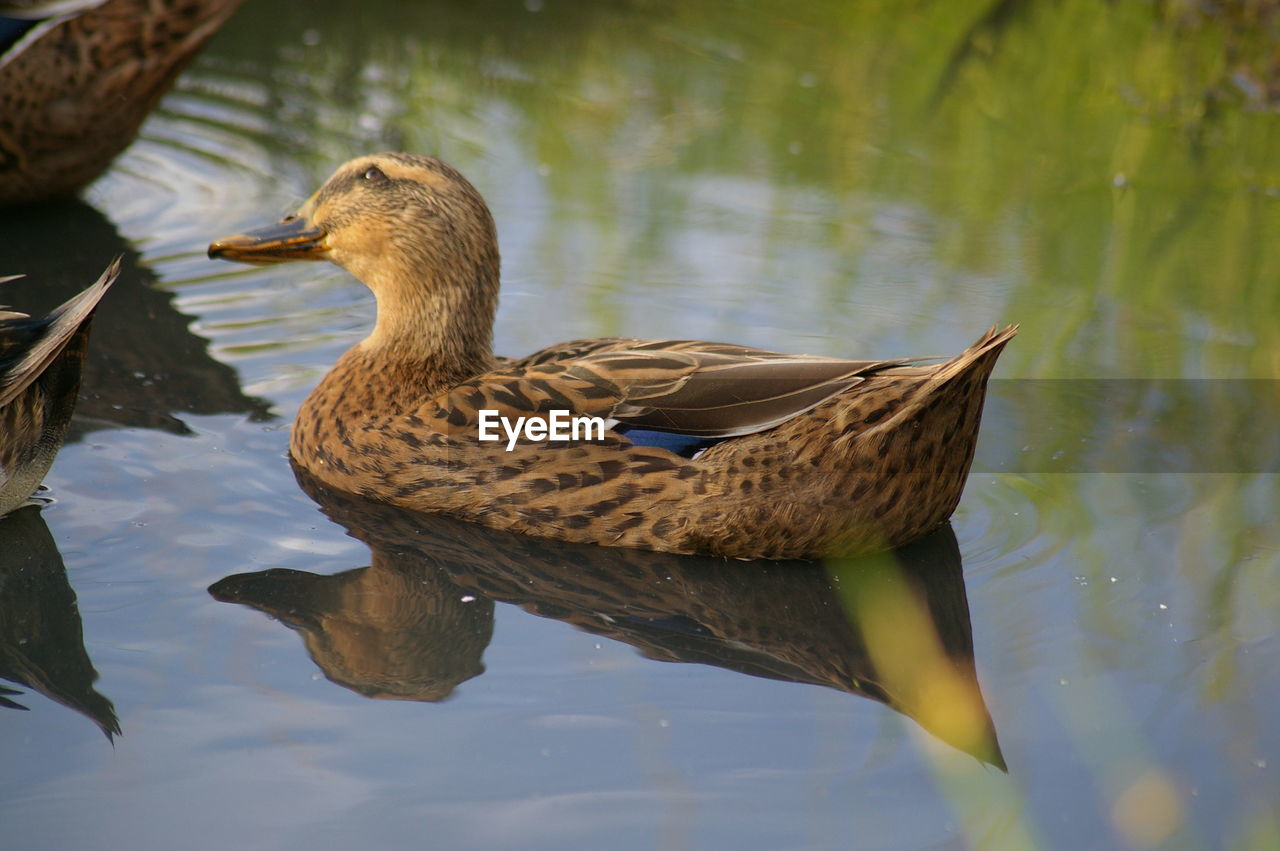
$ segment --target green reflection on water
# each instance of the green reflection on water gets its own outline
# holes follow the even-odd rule
[[[817,277],[834,307],[850,288],[867,287],[865,259],[882,239],[886,207],[909,209],[904,227],[926,227],[931,281],[903,281],[928,317],[978,292],[1004,300],[999,318],[1023,322],[1026,337],[1005,356],[1007,374],[1059,376],[1273,376],[1280,364],[1275,317],[1280,307],[1280,167],[1276,112],[1266,97],[1267,30],[1239,12],[1239,20],[1195,15],[1180,4],[986,1],[938,3],[861,2],[737,4],[729,15],[716,3],[548,3],[536,14],[515,3],[249,5],[215,45],[205,70],[250,76],[272,122],[264,133],[272,148],[308,165],[313,181],[355,152],[386,147],[442,152],[472,174],[512,143],[539,165],[556,209],[537,211],[551,219],[585,207],[602,225],[588,251],[600,325],[617,331],[622,319],[601,294],[620,283],[618,269],[636,269],[636,281],[690,216],[692,175],[747,180],[763,189],[747,198],[772,225],[759,235],[780,276],[787,271],[788,218],[797,190],[810,189],[828,201],[802,229],[806,240],[824,240],[840,264]],[[551,241],[542,247],[548,262],[582,248]]]
[[[1280,372],[1280,116],[1270,95],[1275,28],[1262,3],[1223,4],[1240,17],[1210,17],[1183,3],[1029,2],[601,3],[547,3],[535,14],[519,3],[369,3],[247,4],[166,106],[209,131],[227,127],[267,152],[261,168],[305,195],[338,163],[361,151],[394,148],[441,154],[477,181],[498,212],[508,259],[506,312],[527,292],[555,302],[557,336],[700,333],[690,316],[723,315],[716,337],[853,356],[938,353],[937,335],[974,335],[991,322],[1022,322],[1022,334],[1001,359],[1000,376],[1046,378],[1276,377]],[[1106,680],[1156,682],[1188,726],[1217,705],[1237,718],[1219,784],[1235,801],[1221,819],[1242,836],[1272,837],[1275,782],[1249,767],[1269,742],[1258,695],[1275,691],[1247,650],[1275,637],[1280,550],[1274,521],[1280,478],[1244,464],[1237,475],[1063,475],[1042,464],[1025,473],[974,477],[959,525],[990,523],[973,545],[980,592],[1006,620],[986,626],[992,636],[1027,643],[1009,650],[1008,667],[1060,679],[1048,664],[1078,665],[1046,699],[1094,774],[1102,813],[1133,790],[1161,790],[1169,760],[1130,693]],[[1176,777],[1176,811],[1163,822],[1120,826],[1194,844],[1214,827],[1192,823],[1187,785]],[[643,326],[628,290],[668,311]],[[750,307],[779,308],[802,304],[771,328]],[[1168,431],[1194,437],[1202,411],[1188,411]],[[1058,425],[1088,432],[1087,411],[1077,405]],[[740,276],[735,252],[747,245],[755,262]],[[1238,433],[1210,425],[1214,441],[1229,447]],[[246,224],[278,214],[245,204]],[[774,334],[799,323],[784,345]]]

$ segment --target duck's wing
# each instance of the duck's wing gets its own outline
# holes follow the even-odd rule
[[[95,283],[67,301],[46,316],[33,319],[21,314],[0,311],[0,407],[9,404],[37,379],[60,354],[74,335],[92,314],[106,290],[115,282],[120,270],[120,258],[116,258]]]
[[[779,353],[737,346],[684,341],[676,344],[597,352],[575,360],[566,370],[567,376],[612,394],[606,416],[629,426],[703,437],[728,438],[770,429],[865,381],[869,374],[909,363],[905,361],[859,361]]]
[[[594,353],[641,346],[649,342],[632,338],[594,338],[569,341],[556,344],[537,351],[523,358],[506,359],[503,367],[526,368],[574,360]]]
[[[631,427],[709,438],[726,438],[758,432],[777,425],[866,380],[868,375],[892,368],[909,368],[920,360],[860,361],[780,353],[734,345],[694,341],[603,340],[566,343],[463,383],[438,402],[454,426],[473,421],[481,409],[496,410],[505,417],[563,409],[576,415],[597,416]]]
[[[662,352],[688,352],[746,358],[814,360],[814,356],[779,352],[740,345],[696,340],[649,340],[633,338],[590,338],[559,343],[537,351],[523,358],[507,360],[506,365],[514,367],[528,367],[553,363],[565,363],[596,354],[615,353],[621,351]]]
[[[103,4],[107,0],[0,0],[0,66],[37,44],[51,31],[64,21]]]

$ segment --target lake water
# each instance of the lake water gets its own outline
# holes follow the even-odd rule
[[[1056,2],[674,4],[665,2],[274,3],[249,0],[177,83],[131,148],[76,203],[0,214],[0,273],[28,272],[0,301],[45,310],[92,281],[116,252],[126,271],[98,313],[75,430],[47,478],[49,504],[0,520],[0,677],[0,830],[5,848],[847,848],[1280,848],[1280,445],[1280,114],[1267,18],[1211,20],[1188,4]],[[738,565],[538,542],[355,503],[296,480],[286,456],[289,424],[304,395],[373,321],[373,299],[340,269],[314,263],[255,269],[206,260],[209,240],[286,214],[349,156],[386,149],[438,154],[468,175],[494,209],[505,263],[497,349],[513,356],[568,338],[617,335],[713,339],[856,358],[957,353],[991,324],[1022,323],[998,366],[977,461],[952,527],[894,557],[821,565]]]

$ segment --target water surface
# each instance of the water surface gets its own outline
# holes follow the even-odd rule
[[[138,141],[76,204],[4,215],[0,270],[31,275],[2,300],[45,309],[92,281],[115,252],[127,269],[99,315],[75,432],[47,479],[53,503],[0,521],[5,603],[29,624],[5,644],[0,809],[6,847],[1037,847],[1276,847],[1280,739],[1271,720],[1280,701],[1280,482],[1270,414],[1280,402],[1280,135],[1265,18],[1237,22],[1184,8],[1095,2],[720,4],[503,2],[271,4],[250,0],[165,98]],[[287,462],[288,424],[307,390],[372,323],[372,299],[340,269],[312,264],[256,269],[206,261],[208,240],[285,214],[350,155],[389,148],[437,154],[463,170],[491,203],[505,260],[497,348],[510,355],[581,336],[699,337],[850,357],[956,353],[993,323],[1022,323],[1000,363],[978,460],[953,526],[895,574],[883,560],[778,571],[538,544],[447,524],[411,523],[307,494]],[[945,661],[910,694],[892,687],[896,657]],[[883,626],[904,576],[922,604]]]

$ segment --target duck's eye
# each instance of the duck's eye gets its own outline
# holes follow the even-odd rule
[[[362,178],[367,181],[381,181],[386,179],[386,175],[376,166],[371,166],[362,173]]]

